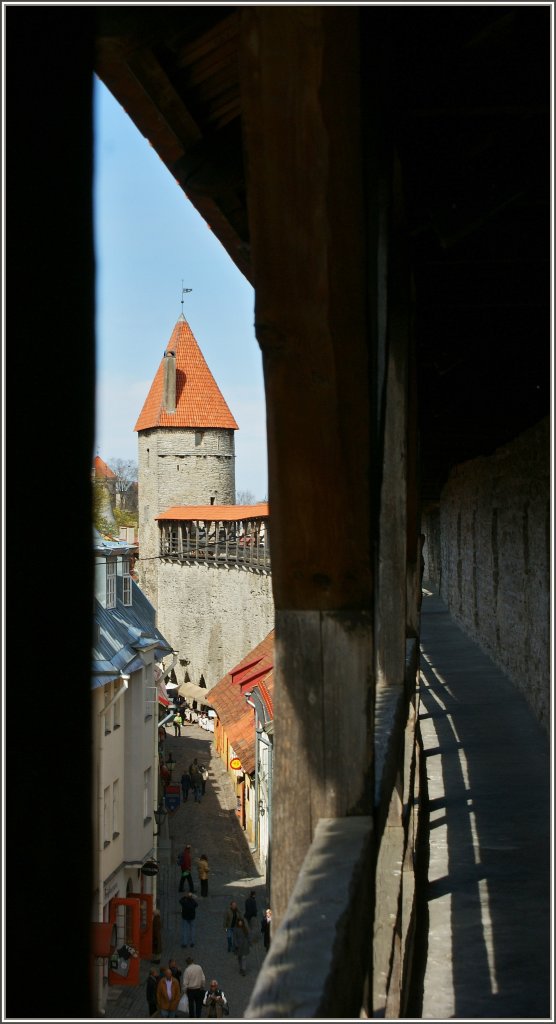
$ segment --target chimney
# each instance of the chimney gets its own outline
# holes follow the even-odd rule
[[[175,352],[171,350],[167,350],[164,354],[163,402],[164,408],[167,413],[175,413],[176,409],[176,356]]]

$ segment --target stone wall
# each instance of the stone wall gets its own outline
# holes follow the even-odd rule
[[[198,684],[202,672],[208,688],[214,685],[274,628],[274,606],[271,576],[241,568],[204,565],[184,565],[177,562],[162,561],[159,566],[159,600],[157,624],[165,637],[179,653],[179,659],[190,659],[187,671],[192,682]],[[184,682],[185,668],[178,663],[176,671],[178,683]]]
[[[549,423],[546,419],[489,457],[472,460],[454,469],[442,493],[439,510],[424,515],[422,528],[426,538],[424,578],[436,584],[453,617],[507,674],[522,691],[541,722],[548,728],[550,709],[550,573],[550,456]]]

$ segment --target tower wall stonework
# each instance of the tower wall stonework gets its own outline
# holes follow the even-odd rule
[[[526,697],[541,723],[548,727],[550,711],[549,631],[550,627],[550,497],[549,422],[545,420],[487,458],[472,460],[455,467],[442,493],[439,510],[423,518],[425,537],[425,577],[436,584],[453,617],[507,674]]]
[[[159,601],[157,625],[182,659],[189,659],[187,670],[191,681],[198,684],[202,673],[209,688],[215,684],[274,628],[274,607],[271,576],[235,567],[230,568],[162,561],[159,565]],[[183,682],[186,668],[178,663],[176,670],[178,682]]]
[[[223,429],[158,428],[138,432],[139,529],[139,560],[137,568],[139,584],[155,608],[159,607],[158,563],[160,530],[154,516],[175,505],[209,505],[213,503],[218,505],[235,504],[235,454],[234,431]]]

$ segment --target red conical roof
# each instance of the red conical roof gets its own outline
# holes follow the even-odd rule
[[[94,468],[95,476],[108,479],[115,479],[116,475],[108,465],[97,455],[94,460]]]
[[[174,413],[167,413],[163,404],[164,372],[164,359],[162,359],[134,429],[138,431],[158,427],[224,428],[239,429],[237,424],[204,358],[197,342],[185,318],[180,315],[166,349],[176,352],[176,408]]]

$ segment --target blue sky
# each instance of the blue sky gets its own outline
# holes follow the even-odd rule
[[[183,310],[211,370],[240,428],[236,433],[236,490],[249,491],[257,501],[267,497],[266,417],[261,355],[254,333],[254,292],[150,145],[101,82],[95,80],[95,202],[97,386],[95,452],[109,463],[113,459],[137,459],[137,435],[133,429],[181,309],[182,285],[193,290],[184,297]]]

